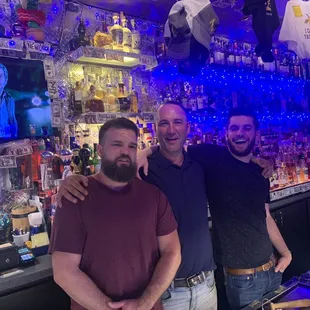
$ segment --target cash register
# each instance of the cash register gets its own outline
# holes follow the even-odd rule
[[[31,250],[26,246],[17,247],[15,244],[11,243],[7,242],[9,243],[1,244],[0,247],[0,272],[5,271],[9,269],[14,268],[21,266],[26,266],[34,263],[35,261],[35,257]]]

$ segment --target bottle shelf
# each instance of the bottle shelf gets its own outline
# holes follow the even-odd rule
[[[149,55],[144,55],[115,50],[111,50],[102,48],[88,46],[86,47],[80,47],[76,50],[72,52],[68,55],[68,61],[74,62],[78,62],[95,64],[122,67],[132,68],[138,66],[145,66],[147,70],[149,70],[157,66],[157,61],[155,56]]]
[[[113,113],[108,113],[93,112],[89,113],[86,113],[82,114],[79,120],[79,123],[92,124],[102,124],[107,121],[113,119],[120,117],[132,118],[136,118],[138,117],[145,121],[145,122],[149,122],[151,123],[155,121],[155,117],[156,113],[149,112],[139,113],[123,113],[119,112]]]

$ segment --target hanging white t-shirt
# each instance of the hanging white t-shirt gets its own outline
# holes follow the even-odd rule
[[[290,50],[292,50],[297,54],[299,58],[310,58],[310,2],[306,2],[301,0],[292,0],[286,3],[286,7],[285,14],[279,37],[279,41],[286,41]]]

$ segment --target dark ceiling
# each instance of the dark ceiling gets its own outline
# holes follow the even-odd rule
[[[177,1],[173,0],[100,0],[85,0],[84,3],[90,5],[101,7],[108,10],[115,11],[124,11],[126,14],[154,21],[165,22],[167,18],[170,8]],[[239,21],[243,17],[241,10],[244,0],[213,0],[212,3],[220,20],[220,26],[217,31],[217,34],[225,36],[235,40],[242,40],[251,42],[255,42],[255,38],[251,26],[251,21]],[[284,15],[286,3],[290,0],[276,0],[276,2],[279,14],[282,18]]]

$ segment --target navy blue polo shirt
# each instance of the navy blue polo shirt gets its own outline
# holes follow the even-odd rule
[[[184,160],[181,167],[175,165],[159,152],[154,152],[149,159],[149,169],[148,176],[140,175],[147,182],[157,186],[167,197],[172,208],[176,219],[178,223],[178,230],[181,246],[182,262],[175,278],[186,278],[203,271],[210,271],[215,269],[215,264],[213,258],[213,252],[208,222],[207,200],[205,186],[204,172],[202,166],[198,163],[190,160],[186,152],[184,152]]]

